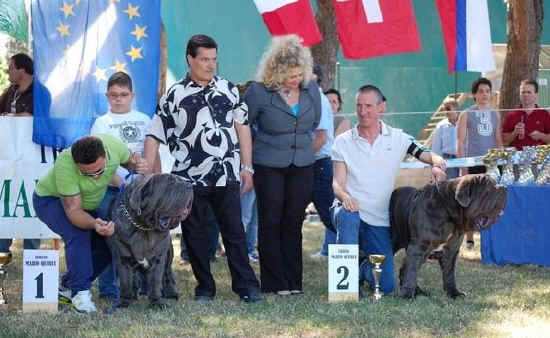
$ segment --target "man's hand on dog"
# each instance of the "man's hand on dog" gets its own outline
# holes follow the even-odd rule
[[[94,224],[94,228],[97,233],[105,237],[109,237],[113,235],[114,233],[114,223],[111,221],[108,222],[103,220],[100,218],[96,218]]]

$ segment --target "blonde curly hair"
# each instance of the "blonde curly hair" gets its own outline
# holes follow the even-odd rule
[[[312,72],[313,60],[309,48],[302,46],[300,39],[297,35],[287,35],[273,38],[270,46],[263,55],[259,65],[258,71],[256,76],[256,80],[263,83],[266,87],[276,89],[280,88],[291,69],[299,67],[303,69],[304,77],[302,84],[306,84],[312,79]]]

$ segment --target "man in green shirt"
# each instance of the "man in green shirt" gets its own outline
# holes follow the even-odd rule
[[[38,218],[63,239],[65,246],[67,273],[62,279],[62,286],[71,290],[72,303],[77,311],[86,313],[97,311],[91,299],[90,287],[92,282],[111,260],[111,255],[104,238],[114,234],[114,223],[107,220],[107,207],[102,205],[108,185],[120,165],[136,172],[145,174],[149,172],[147,162],[143,159],[132,155],[126,145],[116,138],[108,135],[99,134],[95,136],[86,136],[78,140],[68,149],[62,152],[58,157],[53,168],[38,182],[33,198],[33,205]]]

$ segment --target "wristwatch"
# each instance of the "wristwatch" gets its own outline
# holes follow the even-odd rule
[[[247,171],[253,175],[255,172],[252,166],[248,165],[241,165],[241,170],[243,170]]]

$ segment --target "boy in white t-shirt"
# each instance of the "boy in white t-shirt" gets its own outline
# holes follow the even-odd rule
[[[94,123],[89,134],[108,134],[116,137],[126,143],[131,151],[142,158],[143,154],[145,135],[151,121],[150,117],[138,111],[131,109],[132,104],[135,94],[132,89],[132,81],[129,75],[123,72],[116,72],[108,79],[106,96],[109,103],[110,109],[107,113],[97,118]],[[102,298],[113,298],[118,299],[119,291],[116,272],[112,263],[101,273],[98,279],[99,296]],[[110,199],[106,197],[103,201],[108,203],[118,195],[120,186],[127,176],[129,172],[123,167],[119,167],[105,195],[110,195]],[[160,172],[160,158],[158,155],[155,165],[154,172]]]

